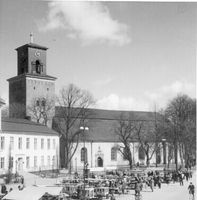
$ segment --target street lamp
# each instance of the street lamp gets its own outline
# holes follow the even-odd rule
[[[85,193],[86,195],[85,190],[85,171],[86,167],[87,155],[87,151],[85,155],[85,131],[88,131],[89,129],[89,127],[81,126],[80,129],[83,133],[83,142],[84,142],[83,146],[84,152],[83,150],[84,156],[84,161],[83,172],[83,176],[84,186],[83,190],[84,188],[83,194],[84,200],[85,198]]]
[[[164,138],[162,139],[163,149],[163,164],[166,165],[166,139]]]

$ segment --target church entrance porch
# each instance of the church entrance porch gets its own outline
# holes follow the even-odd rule
[[[100,157],[98,157],[97,160],[97,166],[99,167],[103,167],[103,159]]]

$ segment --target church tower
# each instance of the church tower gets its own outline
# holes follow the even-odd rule
[[[53,98],[55,94],[55,82],[56,78],[51,76],[47,75],[46,62],[47,47],[41,46],[37,44],[33,43],[33,34],[30,34],[30,43],[24,45],[16,48],[17,54],[17,76],[8,79],[9,85],[9,116],[13,118],[32,118],[27,108],[31,105],[32,99],[43,97],[41,98]]]

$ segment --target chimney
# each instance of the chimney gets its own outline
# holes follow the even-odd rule
[[[2,123],[1,114],[1,110],[3,106],[4,104],[5,106],[5,104],[4,100],[0,98],[0,131],[2,131]]]

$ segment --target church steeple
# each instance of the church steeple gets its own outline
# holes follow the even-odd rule
[[[10,113],[10,117],[23,118],[29,116],[28,111],[28,107],[33,98],[39,97],[48,98],[54,96],[55,92],[55,82],[56,78],[51,76],[47,75],[46,65],[46,61],[47,47],[43,46],[33,43],[33,33],[30,33],[30,43],[21,46],[16,48],[17,54],[17,76],[12,78],[8,79],[9,85],[9,99]]]

